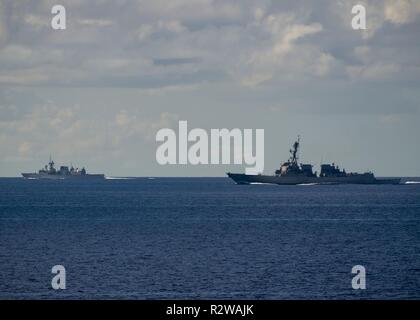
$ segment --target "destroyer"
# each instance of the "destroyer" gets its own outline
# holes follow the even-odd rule
[[[54,160],[53,162],[50,156],[50,162],[46,165],[36,173],[22,173],[22,177],[29,179],[104,179],[104,174],[88,174],[84,168],[81,169],[77,168],[65,166],[60,166],[59,170],[55,169],[54,164]]]
[[[275,171],[275,175],[253,175],[233,173],[227,173],[228,177],[235,181],[238,184],[264,183],[286,185],[309,184],[400,184],[400,178],[384,179],[376,178],[372,172],[358,173],[348,173],[344,170],[340,170],[339,167],[334,164],[321,164],[321,171],[319,175],[311,169],[314,167],[310,164],[298,164],[298,152],[300,144],[300,140],[298,136],[298,140],[294,143],[290,152],[290,157],[287,162],[282,163],[279,169]]]

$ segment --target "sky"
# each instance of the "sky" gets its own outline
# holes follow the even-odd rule
[[[32,172],[42,167],[51,155],[57,164],[85,166],[90,173],[104,173],[109,176],[223,176],[226,171],[244,172],[244,165],[159,165],[154,157],[159,144],[155,139],[156,132],[164,127],[177,129],[179,120],[187,120],[189,128],[249,128],[265,130],[265,173],[273,173],[288,156],[288,150],[299,134],[301,138],[301,160],[318,166],[322,162],[334,162],[349,171],[372,171],[379,176],[420,176],[420,150],[418,141],[420,136],[420,2],[415,0],[342,1],[196,0],[59,0],[0,0],[0,176],[19,176],[21,172]],[[351,9],[356,3],[366,6],[367,30],[353,30]],[[51,29],[51,9],[56,3],[66,7],[66,30]]]

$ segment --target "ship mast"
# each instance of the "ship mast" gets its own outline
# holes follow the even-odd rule
[[[51,155],[50,153],[49,161],[48,165],[49,163],[49,170],[53,170],[54,168],[54,163],[52,159]]]
[[[299,156],[298,155],[298,151],[300,144],[300,135],[298,135],[298,140],[293,144],[292,149],[289,150],[290,154],[291,154],[290,161],[291,163],[296,165],[298,164],[298,160]]]

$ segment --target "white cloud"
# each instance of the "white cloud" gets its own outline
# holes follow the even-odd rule
[[[30,142],[26,141],[25,141],[21,143],[20,142],[18,149],[19,156],[26,157],[32,153],[32,144]]]
[[[357,32],[361,34],[363,39],[368,40],[374,37],[378,31],[382,29],[386,23],[398,26],[416,21],[420,13],[420,2],[417,0],[364,0],[356,2],[365,6],[366,10],[367,26],[367,30],[358,30]],[[337,22],[341,22],[342,26],[349,31],[352,31],[351,22],[351,17],[350,13],[352,8],[355,4],[355,2],[351,0],[342,0],[337,2],[332,2],[330,9],[333,15],[341,18]]]
[[[387,0],[385,3],[384,14],[385,12],[385,19],[395,24],[403,24],[411,22],[415,20],[420,13],[420,2],[417,0]]]
[[[407,0],[387,1],[371,0],[361,1],[367,6],[368,18],[368,31],[359,33],[351,29],[351,13],[352,1],[329,2],[320,7],[314,3],[298,2],[282,3],[266,0],[256,3],[252,1],[208,0],[140,1],[102,1],[88,4],[82,1],[63,1],[68,10],[68,28],[61,32],[53,32],[48,26],[51,18],[50,6],[53,1],[48,0],[41,2],[15,2],[11,5],[0,5],[0,16],[8,15],[9,19],[0,19],[0,85],[32,85],[161,88],[212,82],[234,82],[247,86],[261,86],[279,81],[313,79],[362,74],[366,78],[375,78],[374,74],[380,74],[380,66],[393,65],[400,70],[403,66],[397,61],[390,61],[379,53],[384,50],[369,43],[375,40],[379,30],[387,23],[396,26],[392,31],[396,33],[401,25],[417,20],[419,9],[418,2]],[[347,52],[354,52],[357,63],[349,60]],[[363,56],[377,56],[373,66],[372,58],[363,60]],[[370,53],[360,51],[362,47],[369,47]],[[359,47],[359,52],[353,51],[355,47]],[[13,30],[13,35],[9,36],[9,30]]]
[[[273,75],[270,73],[263,74],[261,73],[255,73],[245,77],[241,80],[241,84],[245,86],[252,87],[259,85],[263,83],[272,79]]]
[[[103,154],[105,145],[108,153],[115,156],[139,151],[132,148],[133,140],[143,144],[155,145],[154,137],[158,129],[165,127],[173,127],[178,118],[177,114],[162,112],[157,115],[145,115],[142,110],[134,108],[117,110],[107,114],[100,114],[94,111],[86,112],[86,107],[82,108],[80,105],[66,106],[59,106],[51,102],[44,102],[43,104],[32,106],[25,112],[16,114],[13,119],[6,119],[0,118],[0,150],[4,151],[0,154],[0,161],[6,157],[20,159],[27,158],[32,159],[52,153],[59,158],[82,158],[89,154]],[[0,105],[0,111],[3,112],[5,108]]]
[[[290,26],[283,26],[285,30],[280,40],[274,46],[273,50],[275,54],[283,54],[287,53],[292,50],[294,45],[295,41],[308,35],[314,34],[322,31],[322,26],[318,23],[313,23],[315,24],[308,25],[294,24]]]
[[[138,29],[138,38],[141,42],[142,41],[147,39],[154,34],[163,33],[161,32],[174,33],[180,33],[186,31],[186,29],[182,24],[181,22],[177,20],[173,20],[165,21],[160,20],[155,23],[151,24],[142,24]]]
[[[24,16],[24,22],[34,28],[40,29],[43,28],[47,28],[50,26],[50,22],[49,17],[45,16],[40,16],[31,14],[27,14],[29,15]]]
[[[248,52],[242,53],[242,60],[237,61],[233,73],[240,77],[240,82],[247,86],[254,86],[262,84],[273,79],[284,79],[284,77],[299,77],[303,75],[318,76],[322,76],[328,73],[329,69],[329,62],[334,60],[332,56],[323,52],[320,48],[305,41],[308,36],[319,33],[323,30],[322,25],[318,23],[304,24],[299,22],[297,18],[292,14],[264,15],[262,11],[257,11],[254,34],[261,36],[261,32],[265,32],[264,41],[260,47],[251,47]]]
[[[144,140],[150,142],[154,142],[156,133],[159,129],[164,128],[172,128],[178,120],[178,115],[165,112],[161,113],[157,119],[144,118],[140,113],[133,111],[130,112],[124,109],[118,112],[115,116],[115,121],[116,127],[119,133],[117,136],[119,141],[133,137],[137,137],[141,136]]]

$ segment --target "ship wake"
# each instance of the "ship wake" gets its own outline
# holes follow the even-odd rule
[[[136,178],[130,177],[110,177],[106,176],[105,179],[108,180],[131,180]]]
[[[420,181],[406,181],[405,184],[420,184]]]
[[[274,185],[274,183],[270,183],[256,182],[251,182],[246,184],[255,185]]]

